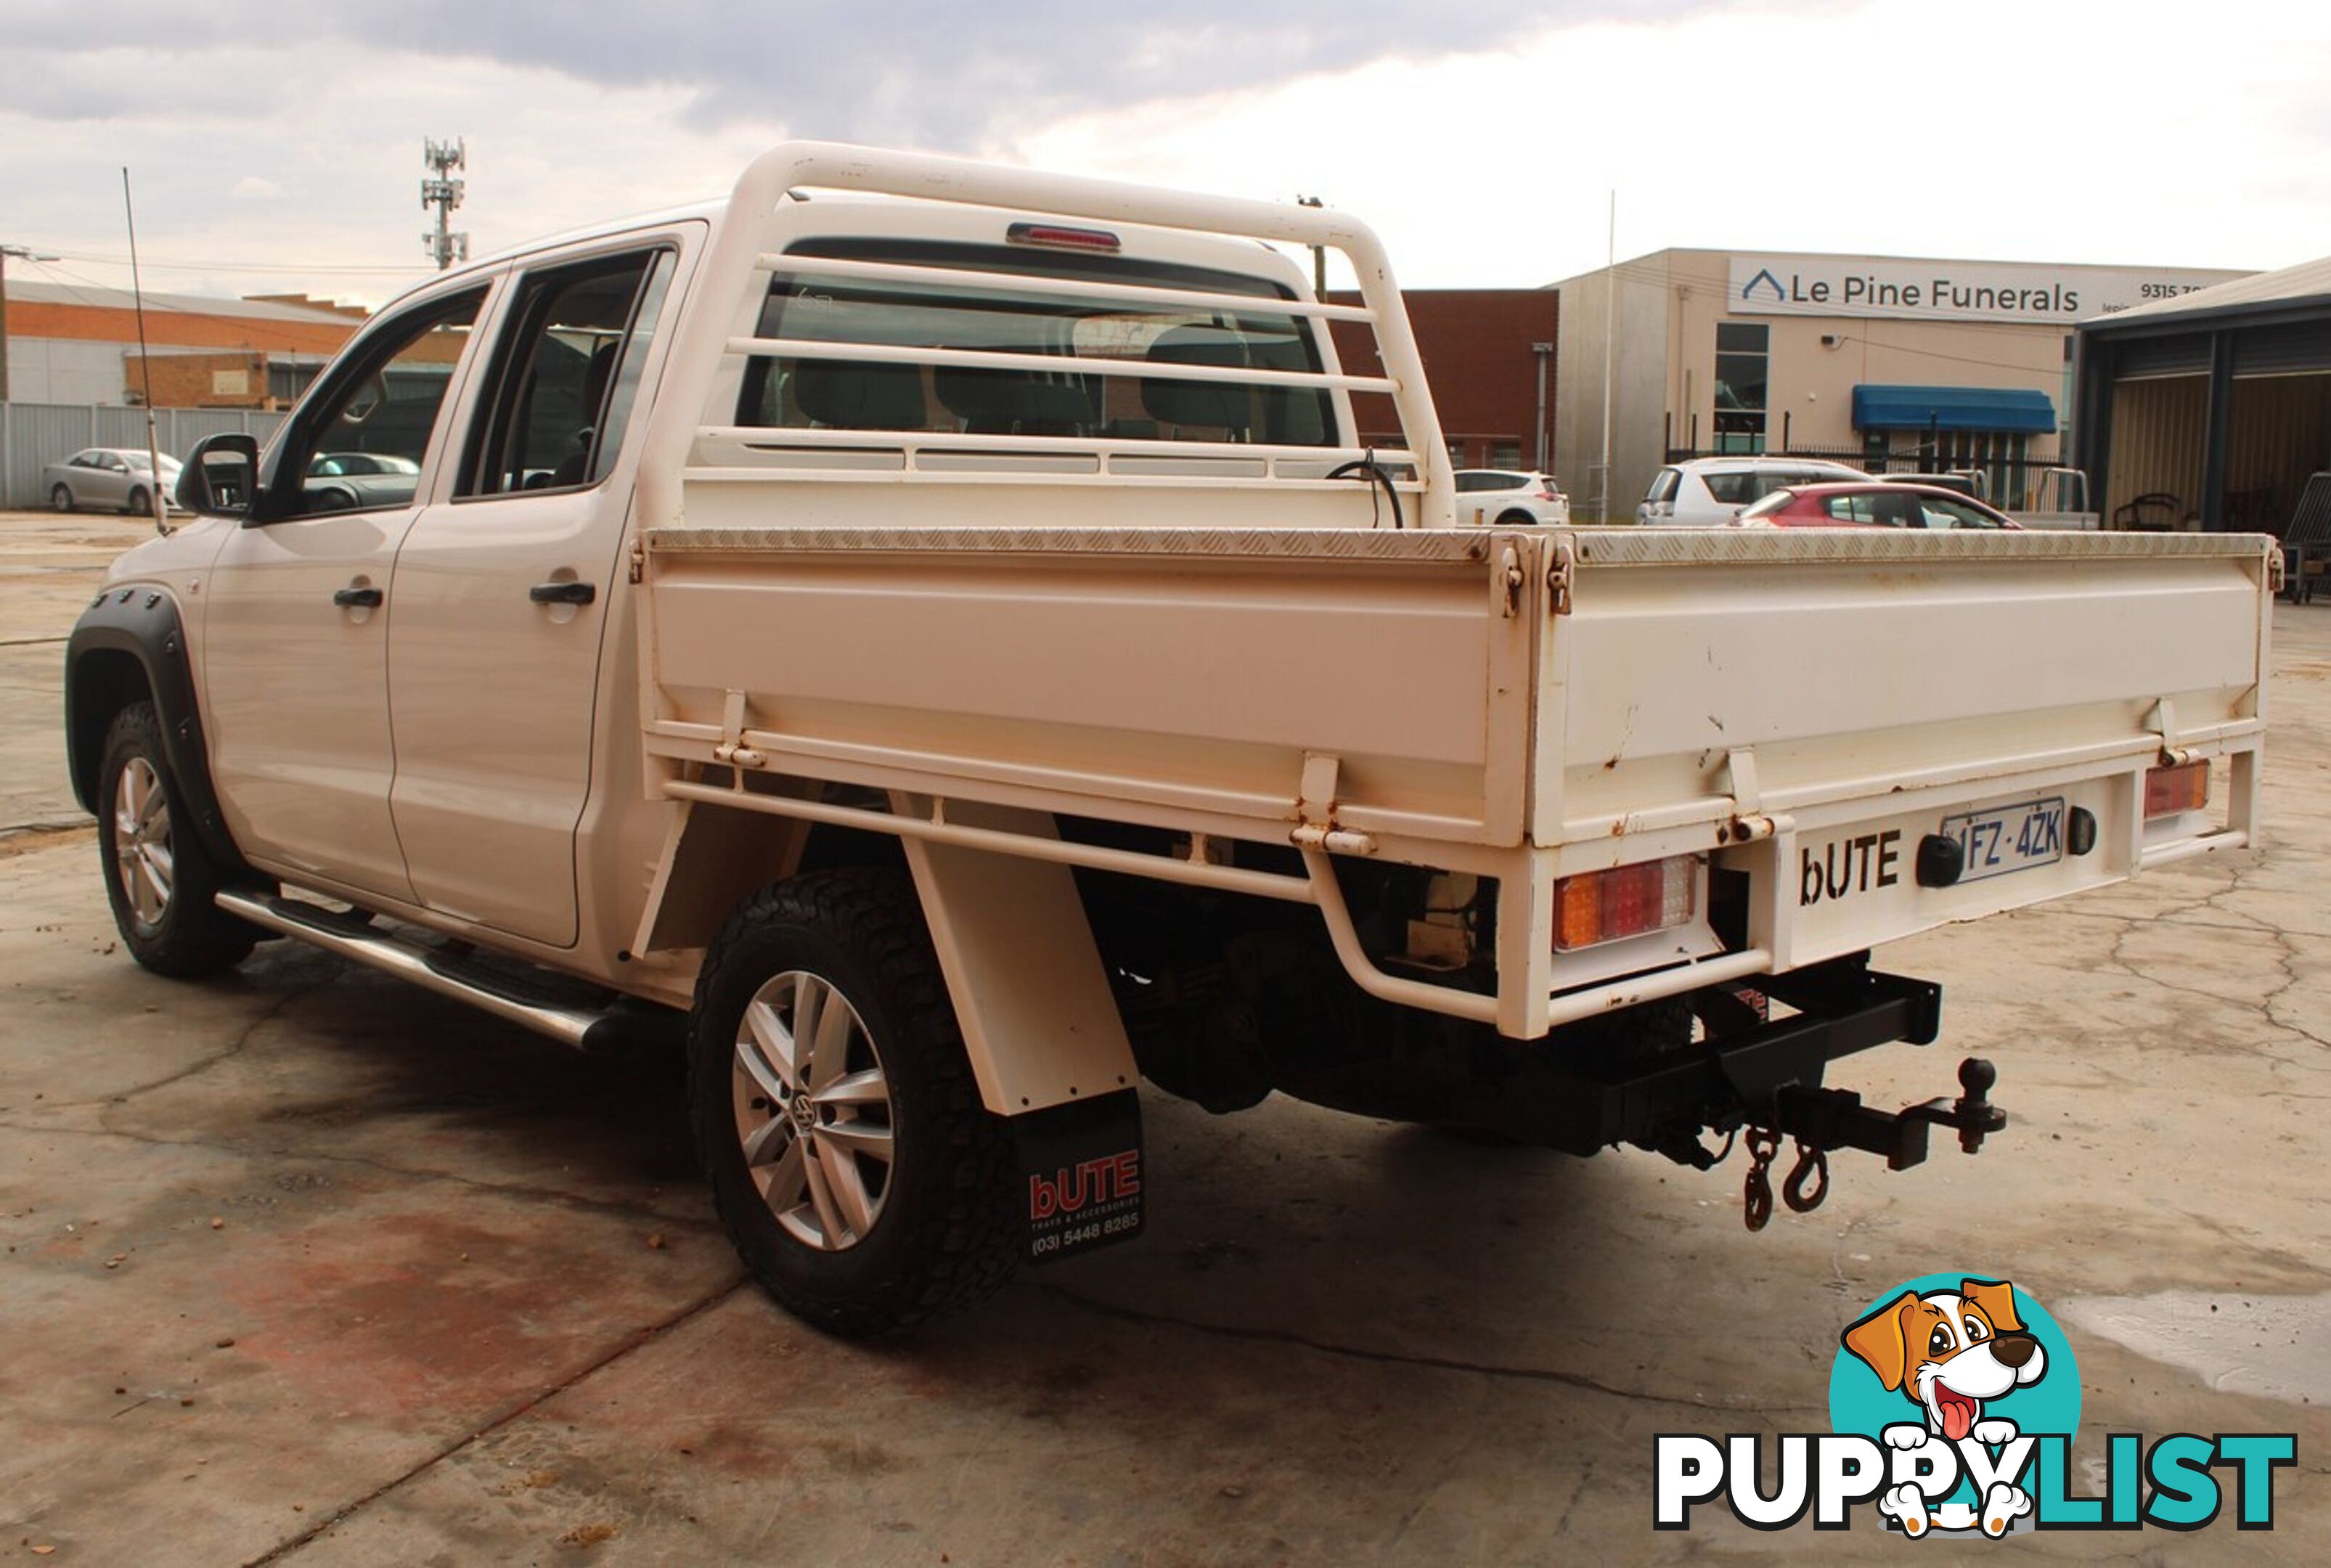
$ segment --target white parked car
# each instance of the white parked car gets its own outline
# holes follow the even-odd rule
[[[144,449],[89,448],[42,469],[41,483],[52,508],[61,513],[93,506],[117,508],[135,515],[150,513],[154,483],[151,455]],[[160,458],[161,480],[159,488],[166,507],[170,505],[180,470],[179,460],[164,453]]]
[[[1685,527],[1721,527],[1736,524],[1742,509],[1780,488],[1811,484],[1867,480],[1872,476],[1845,465],[1822,460],[1745,456],[1692,459],[1660,469],[1637,511],[1641,524]]]
[[[1570,522],[1570,506],[1553,475],[1543,472],[1501,470],[1460,470],[1454,475],[1460,521],[1494,526],[1530,524],[1565,526]]]

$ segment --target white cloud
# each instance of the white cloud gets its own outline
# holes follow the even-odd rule
[[[2331,77],[2331,14],[2256,0],[2219,0],[2203,29],[2188,8],[2140,0],[2108,11],[2006,0],[1880,0],[1847,14],[1749,10],[1667,24],[1599,24],[1547,33],[1525,48],[1421,63],[1389,62],[1268,89],[1075,117],[1008,143],[1030,163],[1280,199],[1317,193],[1379,230],[1410,285],[1518,286],[1554,280],[1603,263],[1609,195],[1615,190],[1621,256],[1676,245],[2206,266],[2274,266],[2331,252],[2331,183],[2318,83]]]
[[[637,58],[595,44],[591,16],[557,24],[558,49],[457,56],[438,43],[461,30],[414,25],[357,45],[376,9],[346,5],[293,30],[275,7],[174,5],[149,45],[81,52],[65,7],[38,7],[11,45],[21,89],[0,102],[0,186],[10,193],[7,240],[67,254],[56,275],[123,280],[119,166],[133,167],[148,285],[227,294],[294,289],[375,300],[423,276],[422,138],[466,136],[468,202],[454,216],[480,253],[576,223],[720,194],[753,152],[789,133],[871,135],[920,122],[950,150],[1251,196],[1320,195],[1376,226],[1410,285],[1535,285],[1601,263],[1607,191],[1617,189],[1622,254],[1680,244],[2194,265],[2272,266],[2331,252],[2331,125],[2317,87],[2331,76],[2331,13],[2250,0],[2217,0],[2201,25],[2189,8],[2141,0],[2107,9],[1979,0],[1735,5],[1663,22],[1605,3],[1610,20],[1560,25],[1587,6],[1535,13],[1545,31],[1519,31],[1515,6],[1380,0],[1352,14],[1332,8],[1316,38],[1295,49],[1307,7],[1212,8],[1181,34],[1120,27],[1124,58],[1107,68],[1070,24],[1014,71],[972,69],[1068,8],[1029,5],[965,30],[963,68],[949,70],[948,6],[931,10],[912,50],[891,49],[902,24],[884,8],[820,8],[830,32],[784,49],[782,27],[728,43],[693,0],[642,10],[681,42],[655,48],[639,25]],[[1496,49],[1441,52],[1479,37],[1510,40]]]

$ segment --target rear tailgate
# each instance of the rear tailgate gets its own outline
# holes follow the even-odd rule
[[[1562,874],[1722,845],[1714,864],[1751,876],[1747,939],[1779,971],[1919,931],[2110,881],[2165,858],[2250,841],[2261,736],[2272,542],[2260,537],[1624,529],[1565,535],[1573,563],[1571,601],[1542,650],[1532,839],[1558,847]],[[2145,822],[2144,775],[2165,756],[2234,759],[2220,809]],[[1951,886],[1920,887],[1916,855],[1930,834],[1973,842],[1981,860]],[[2094,848],[2057,842],[2083,811],[2096,825]]]

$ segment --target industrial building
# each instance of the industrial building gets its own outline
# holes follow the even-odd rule
[[[2248,276],[2226,271],[1670,249],[1553,284],[1561,302],[1555,404],[1555,460],[1584,516],[1626,518],[1660,465],[1688,456],[1770,451],[1826,456],[1889,471],[1972,470],[1986,474],[1994,499],[2018,506],[2027,480],[2063,457],[2061,436],[2070,406],[2074,331],[2080,320]]]
[[[326,361],[365,320],[366,311],[294,296],[225,299],[150,292],[144,297],[144,340],[149,355],[154,404],[179,408],[280,409],[289,407]],[[140,363],[138,311],[129,290],[11,279],[0,306],[0,353],[5,353],[6,399],[24,404],[120,405],[144,402],[145,369]]]
[[[2256,275],[2084,323],[2079,334],[2077,452],[2093,481],[2108,524],[2283,532],[2310,474],[2331,468],[2331,258]]]

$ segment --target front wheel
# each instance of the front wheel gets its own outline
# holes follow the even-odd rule
[[[232,967],[250,953],[259,935],[252,927],[220,910],[213,901],[224,880],[221,869],[194,832],[180,830],[179,785],[163,748],[159,718],[150,701],[122,708],[110,726],[100,767],[99,838],[109,904],[123,943],[136,961],[157,973],[181,978],[202,977]]]
[[[890,869],[846,868],[803,876],[756,894],[731,917],[708,954],[690,1020],[689,1098],[697,1147],[722,1221],[750,1271],[781,1305],[817,1327],[852,1337],[883,1333],[969,1307],[1002,1286],[1018,1260],[1021,1241],[1007,1123],[984,1108],[910,879]]]
[[[125,508],[127,514],[150,516],[152,511],[149,490],[141,487],[132,489],[128,496]]]
[[[61,483],[53,487],[50,494],[50,503],[53,510],[60,513],[70,513],[73,508],[74,503],[72,494],[66,485]]]

